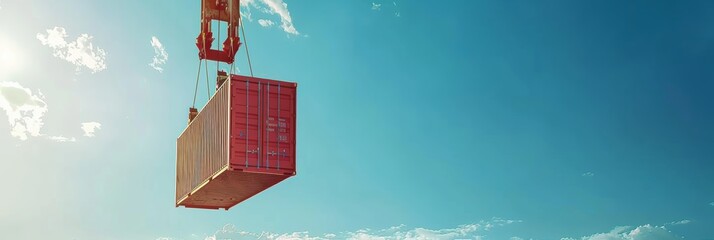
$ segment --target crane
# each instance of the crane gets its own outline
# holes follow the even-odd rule
[[[234,62],[236,54],[241,44],[238,34],[238,29],[240,21],[240,0],[201,0],[201,31],[196,40],[196,45],[199,50],[199,59],[211,60],[231,64]],[[223,22],[227,22],[227,36],[223,44],[223,48],[219,50],[215,49],[211,49],[214,40],[211,25],[213,20]]]
[[[176,207],[207,209],[228,209],[291,177],[296,175],[296,153],[297,83],[254,77],[250,61],[247,42],[245,48],[250,76],[232,75],[236,52],[242,44],[238,34],[239,26],[245,42],[245,32],[240,20],[240,0],[201,0],[201,32],[196,38],[196,45],[198,49],[199,63],[193,106],[189,108],[189,120],[187,126],[176,140]],[[195,107],[202,62],[206,67],[206,79],[208,100],[200,113]],[[215,61],[217,66],[216,93],[211,95],[208,85],[208,61]],[[223,46],[218,49],[211,49],[215,40],[211,27],[214,21],[218,22],[217,35]],[[218,69],[221,62],[231,65],[230,75]],[[220,39],[222,22],[227,22],[227,35],[225,40]]]
[[[196,39],[196,45],[198,49],[199,60],[212,60],[218,62],[223,62],[229,64],[233,64],[235,60],[235,56],[241,45],[240,37],[238,35],[238,29],[240,22],[240,0],[201,0],[201,30]],[[212,28],[212,23],[214,20],[219,22],[219,37],[221,22],[227,22],[227,36],[223,43],[222,49],[212,49],[214,40]],[[219,85],[229,77],[224,71],[218,71],[217,84]],[[189,108],[189,122],[193,120],[199,111],[193,106]],[[200,61],[199,63],[199,73],[200,71]],[[194,97],[194,106],[195,104],[195,95]]]

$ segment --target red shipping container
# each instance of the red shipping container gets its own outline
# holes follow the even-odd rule
[[[230,75],[230,80],[225,82],[177,139],[176,205],[190,208],[227,209],[296,174],[296,83],[234,75]]]

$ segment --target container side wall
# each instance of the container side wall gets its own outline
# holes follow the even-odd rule
[[[177,140],[177,164],[176,187],[176,198],[177,202],[181,199],[187,196],[221,170],[227,167],[229,158],[230,112],[230,88],[228,83],[221,87],[191,123],[187,127]]]

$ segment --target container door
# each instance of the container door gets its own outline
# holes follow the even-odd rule
[[[266,85],[263,89],[263,95],[265,103],[263,124],[264,122],[264,139],[262,139],[264,149],[262,165],[266,168],[281,170],[294,170],[294,143],[294,123],[295,103],[294,99],[295,95],[295,89],[277,85]]]
[[[246,167],[256,167],[260,166],[259,158],[261,153],[260,144],[261,133],[260,118],[260,111],[262,102],[260,101],[261,85],[257,83],[252,83],[245,81],[230,81],[236,85],[231,87],[233,100],[232,119],[232,145],[231,164]]]

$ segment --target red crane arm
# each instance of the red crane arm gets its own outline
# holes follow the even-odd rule
[[[230,64],[234,62],[236,53],[241,44],[238,35],[238,31],[240,15],[240,4],[239,0],[201,0],[201,32],[196,40],[196,44],[199,50],[199,59],[204,59],[224,62]],[[211,23],[213,20],[227,22],[227,37],[223,44],[222,50],[210,49],[214,40],[211,28]]]

